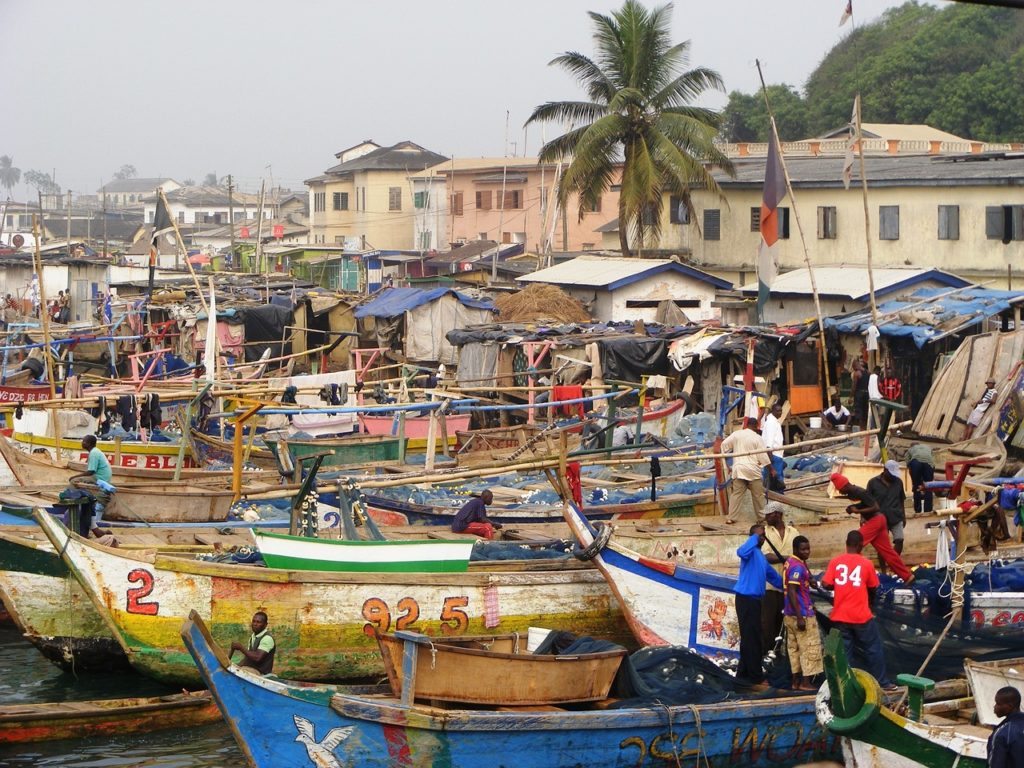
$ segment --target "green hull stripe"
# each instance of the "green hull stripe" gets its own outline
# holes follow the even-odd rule
[[[300,558],[282,555],[275,555],[264,553],[263,557],[268,566],[277,569],[323,571],[397,573],[419,573],[464,572],[468,571],[468,563],[464,560],[454,560],[446,561],[440,560],[388,562],[374,562],[330,561]]]

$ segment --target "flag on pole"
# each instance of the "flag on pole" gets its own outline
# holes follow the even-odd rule
[[[857,142],[857,127],[860,121],[859,110],[860,103],[859,94],[855,97],[850,123],[850,133],[846,146],[843,169],[842,170],[842,179],[845,189],[849,189],[852,177],[852,173]]]
[[[173,231],[173,224],[165,202],[164,195],[158,192],[156,209],[154,218],[150,252],[151,264],[155,264],[156,250],[158,243],[160,237]]]
[[[852,18],[852,0],[848,0],[845,8],[839,23],[840,28],[843,25]]]
[[[766,164],[763,197],[760,214],[760,227],[761,239],[759,249],[757,266],[758,280],[758,292],[757,307],[759,316],[763,316],[763,308],[768,299],[771,286],[778,273],[778,259],[776,245],[778,238],[778,206],[786,194],[786,183],[781,161],[778,139],[773,119],[772,123]]]

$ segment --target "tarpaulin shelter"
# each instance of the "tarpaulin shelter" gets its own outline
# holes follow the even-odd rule
[[[407,360],[453,364],[457,362],[457,353],[445,337],[448,331],[489,322],[497,311],[489,300],[479,300],[449,288],[424,289],[410,288],[392,288],[385,290],[369,301],[356,308],[354,314],[357,319],[374,319],[376,336],[381,347],[400,348]]]

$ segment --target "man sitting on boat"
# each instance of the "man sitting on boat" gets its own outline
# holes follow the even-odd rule
[[[914,576],[893,547],[890,541],[886,517],[881,514],[879,504],[872,494],[865,489],[853,484],[844,475],[833,473],[831,480],[837,492],[857,502],[848,506],[846,510],[848,514],[859,513],[861,518],[861,526],[859,530],[864,544],[873,546],[881,561],[909,586],[914,580]]]
[[[1005,718],[994,730],[987,743],[987,763],[990,768],[1017,768],[1024,765],[1024,715],[1021,711],[1021,693],[1013,686],[1006,686],[999,689],[995,695],[994,715]]]
[[[239,666],[254,669],[262,675],[266,675],[272,672],[276,648],[276,644],[268,629],[268,615],[262,611],[258,611],[253,616],[251,622],[252,633],[249,639],[247,648],[237,641],[232,642],[229,658],[238,650],[244,655]]]
[[[488,489],[482,492],[480,496],[470,499],[459,511],[453,520],[451,528],[454,533],[468,533],[480,536],[488,541],[494,537],[494,530],[503,528],[501,524],[491,521],[486,514],[486,508],[493,502],[493,493]]]
[[[116,488],[111,484],[112,476],[112,470],[109,462],[104,454],[97,446],[97,439],[95,435],[89,434],[82,438],[82,449],[88,452],[86,472],[73,476],[71,480],[90,478],[95,482],[99,490],[93,494],[95,498],[94,513],[91,529],[97,531],[104,510],[110,503]]]

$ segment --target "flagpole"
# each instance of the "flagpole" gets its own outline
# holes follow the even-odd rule
[[[759,59],[755,60],[762,88],[762,92],[770,122],[771,134],[768,141],[774,141],[782,169],[787,191],[792,203],[793,215],[798,231],[811,285],[819,331],[820,353],[825,381],[826,394],[831,395],[832,389],[828,365],[824,320],[815,275],[797,209],[796,201],[791,181],[778,137],[775,120],[771,108]]]
[[[868,191],[864,159],[860,109],[860,93],[855,95],[855,131],[861,178],[866,243],[867,251],[867,266],[869,282],[869,292],[872,321],[872,325],[877,326],[878,313],[875,295],[872,262],[872,253],[868,199]]]
[[[175,234],[178,246],[185,255],[185,262],[192,278],[201,303],[204,311],[208,313],[209,308],[203,293],[201,285],[193,268],[176,222],[174,218],[170,216],[170,211],[169,206],[162,188],[158,188],[158,195],[162,200],[166,209]],[[153,282],[153,269],[151,266],[150,277],[150,292],[152,292]]]

